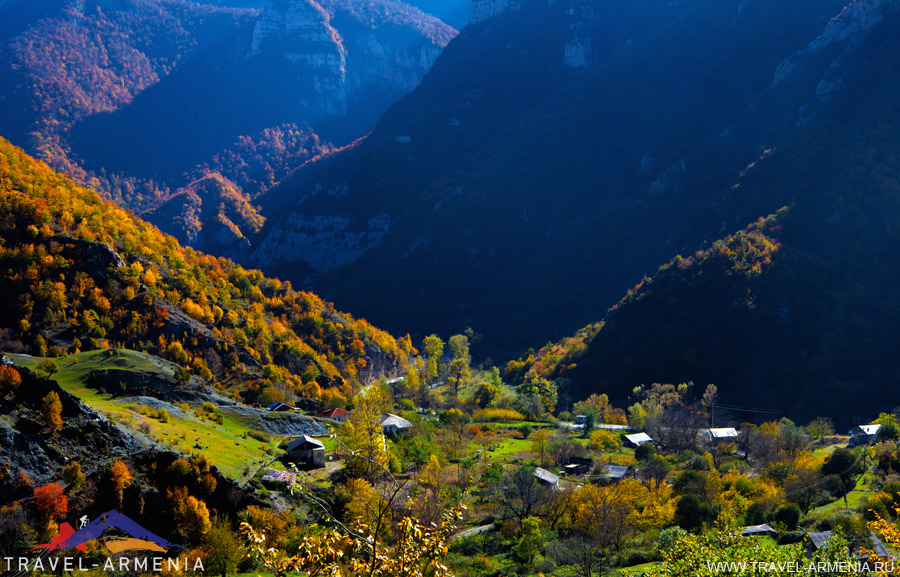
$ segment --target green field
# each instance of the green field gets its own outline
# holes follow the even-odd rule
[[[113,369],[145,373],[158,373],[167,377],[172,377],[174,365],[146,354],[127,350],[118,350],[114,356],[107,350],[80,353],[52,359],[60,369],[52,377],[61,387],[116,423],[138,434],[143,434],[153,445],[186,455],[203,454],[224,474],[240,482],[249,478],[261,467],[271,461],[282,438],[273,436],[268,443],[248,437],[247,433],[253,430],[249,419],[223,411],[224,420],[221,425],[208,418],[198,418],[191,407],[185,414],[176,408],[169,411],[168,422],[155,418],[155,413],[135,400],[102,393],[85,385],[88,375],[94,370]],[[14,362],[40,373],[37,367],[45,359],[26,355],[7,354]]]

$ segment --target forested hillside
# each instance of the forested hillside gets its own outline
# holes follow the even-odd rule
[[[566,377],[575,396],[598,390],[624,402],[635,386],[669,379],[716,383],[725,402],[805,419],[826,413],[848,427],[860,419],[875,417],[878,407],[899,405],[895,330],[898,318],[896,253],[900,247],[896,215],[900,214],[898,141],[896,92],[900,49],[895,32],[900,21],[888,19],[858,47],[860,66],[848,70],[827,97],[818,115],[805,119],[800,131],[745,170],[727,195],[714,205],[715,212],[723,221],[751,211],[773,214],[696,252],[678,256],[630,291],[606,316],[602,327],[576,346],[554,345],[538,354],[534,369],[544,376]],[[526,373],[527,357],[512,365],[517,374]],[[791,201],[779,211],[778,202]]]
[[[687,254],[793,202],[797,190],[773,178],[765,189],[772,193],[720,210],[745,168],[771,153],[792,155],[795,175],[816,171],[794,147],[787,152],[782,145],[803,134],[808,118],[839,122],[824,102],[850,90],[844,74],[866,62],[892,62],[892,52],[863,50],[859,43],[867,35],[895,30],[894,4],[874,1],[844,2],[753,2],[698,0],[674,3],[567,0],[563,2],[481,2],[482,18],[453,40],[417,89],[390,109],[370,136],[348,149],[310,163],[259,199],[266,220],[253,265],[310,286],[395,330],[454,332],[470,325],[485,337],[480,351],[497,359],[536,346],[596,320],[634,283],[680,253]]]
[[[249,402],[270,390],[266,397],[348,398],[361,383],[383,374],[395,374],[403,368],[412,345],[335,309],[312,293],[294,291],[289,285],[223,259],[205,255],[179,245],[176,240],[29,157],[4,140],[0,145],[0,216],[2,240],[0,259],[6,297],[0,310],[0,350],[55,356],[75,351],[120,346],[146,351],[171,360],[204,380],[218,383]]]

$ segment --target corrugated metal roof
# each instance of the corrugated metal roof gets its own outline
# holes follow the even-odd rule
[[[612,479],[623,479],[627,475],[629,468],[628,466],[624,465],[605,464],[604,467],[607,476]]]
[[[309,445],[312,449],[319,448],[324,449],[324,445],[319,441],[315,439],[304,434],[288,444],[287,449],[290,451]]]
[[[534,476],[540,480],[548,484],[554,485],[559,482],[559,477],[556,475],[542,468],[538,467],[534,472]]]
[[[386,413],[382,415],[381,428],[394,427],[398,429],[410,428],[414,426],[407,420],[394,414]]]
[[[638,445],[648,442],[652,442],[653,440],[650,436],[643,432],[623,436],[623,437],[633,444]]]
[[[743,536],[774,533],[777,534],[777,530],[766,524],[759,525],[747,526],[742,529],[741,534]]]

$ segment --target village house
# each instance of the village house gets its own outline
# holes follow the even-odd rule
[[[287,445],[287,457],[293,462],[297,464],[304,464],[319,467],[325,467],[325,449],[323,444],[319,441],[306,435],[302,435]]]
[[[732,442],[736,442],[740,436],[736,428],[728,427],[726,428],[716,428],[704,429],[700,431],[699,435],[703,441],[709,443]]]
[[[807,533],[809,539],[806,545],[806,550],[805,555],[810,559],[813,553],[823,547],[834,534],[830,531],[824,531],[822,532],[811,532]],[[870,544],[867,548],[875,553],[875,556],[883,560],[891,558],[883,543],[878,538],[874,533],[870,531]],[[869,556],[863,554],[858,550],[850,552],[856,560],[864,563],[865,572],[861,574],[867,574],[873,569],[868,566],[869,560]]]
[[[861,425],[854,428],[849,432],[850,436],[849,446],[861,446],[868,445],[875,442],[880,432],[881,428],[881,424],[871,424],[867,425]]]
[[[317,417],[329,419],[344,423],[351,418],[352,412],[339,408],[330,408],[318,412]]]
[[[266,408],[267,411],[274,412],[286,412],[299,410],[297,408],[287,404],[280,402],[274,402]]]
[[[602,464],[602,475],[604,479],[610,481],[608,482],[616,483],[626,478],[634,478],[635,474],[633,467],[625,465],[607,464]]]
[[[396,415],[388,413],[384,413],[382,416],[381,428],[384,435],[393,438],[400,434],[410,432],[413,427],[412,423],[405,419]]]
[[[629,434],[623,436],[623,444],[625,447],[636,448],[642,444],[647,443],[651,443],[654,441],[650,436],[643,432],[639,433]]]

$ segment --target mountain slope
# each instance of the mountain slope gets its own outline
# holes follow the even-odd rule
[[[392,108],[370,136],[350,149],[311,163],[259,199],[268,221],[253,264],[312,286],[394,329],[455,331],[469,324],[483,335],[490,354],[521,350],[596,319],[635,281],[679,252],[688,252],[790,202],[790,191],[776,205],[747,206],[725,215],[714,208],[735,182],[741,170],[800,129],[797,123],[817,110],[817,85],[833,71],[856,38],[851,34],[807,51],[843,7],[843,2],[770,2],[590,3],[573,0],[551,4],[523,2],[461,31],[415,91]],[[874,11],[893,9],[880,3]]]
[[[6,141],[0,141],[0,263],[7,297],[0,308],[0,350],[55,356],[72,351],[124,346],[167,358],[203,379],[247,400],[285,395],[318,398],[348,397],[358,385],[382,374],[396,374],[405,364],[410,343],[397,340],[365,322],[340,313],[311,293],[296,293],[288,285],[230,262],[183,248],[173,239],[29,157]]]
[[[123,206],[140,211],[148,210],[211,170],[231,180],[248,201],[308,159],[336,144],[345,144],[369,131],[380,114],[393,102],[413,88],[456,31],[398,0],[356,1],[270,0],[262,10],[236,8],[230,1],[218,6],[178,0],[115,0],[111,2],[43,2],[41,8],[16,1],[0,6],[0,134]],[[260,162],[257,152],[262,149],[273,159]],[[202,238],[216,237],[212,230]]]
[[[819,110],[805,119],[800,130],[745,171],[733,189],[714,207],[721,220],[754,210],[775,212],[778,203],[787,202],[787,208],[686,258],[676,258],[637,286],[605,316],[605,323],[577,347],[550,347],[537,355],[537,362],[512,365],[519,376],[530,370],[565,381],[575,396],[597,391],[624,402],[634,386],[656,382],[716,383],[722,403],[767,410],[801,420],[828,414],[847,427],[874,416],[885,407],[900,403],[895,333],[900,317],[897,297],[900,199],[896,175],[900,165],[896,120],[900,115],[896,100],[900,18],[895,14],[882,17],[828,75],[831,81],[819,84]],[[736,411],[730,416],[738,420],[753,416]]]

